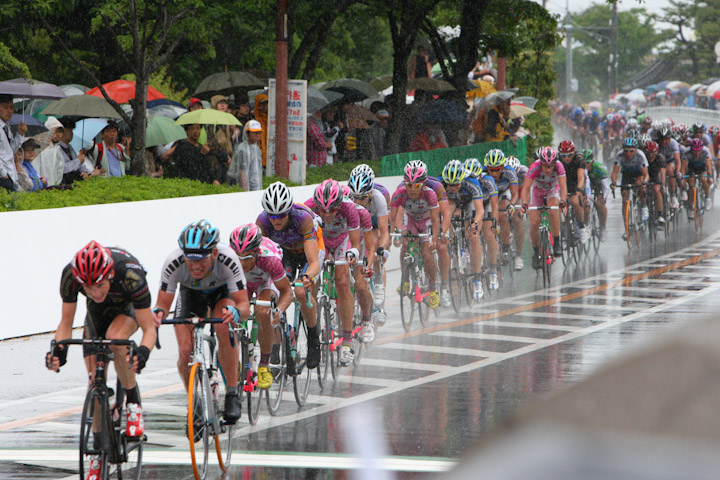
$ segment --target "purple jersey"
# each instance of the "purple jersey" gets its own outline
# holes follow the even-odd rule
[[[317,226],[319,222],[316,220],[316,216],[307,206],[300,204],[293,204],[289,213],[289,219],[285,228],[281,230],[275,230],[270,221],[270,215],[264,211],[257,217],[256,224],[261,228],[263,236],[269,238],[279,245],[285,252],[292,253],[304,253],[304,242],[307,240],[317,240]]]
[[[404,183],[394,193],[391,200],[391,206],[395,208],[403,207],[407,215],[418,221],[430,219],[430,210],[439,207],[438,200],[435,191],[425,184],[418,199],[414,200],[409,197]]]
[[[359,218],[357,209],[354,203],[348,199],[343,199],[338,212],[332,221],[323,225],[322,230],[323,240],[327,251],[335,250],[343,241],[348,236],[348,232],[359,229]],[[306,206],[316,213],[320,211],[312,198],[305,202]]]
[[[542,163],[540,160],[536,160],[530,167],[527,174],[527,178],[533,181],[533,188],[545,191],[549,191],[556,183],[560,177],[565,177],[565,169],[562,162],[557,161],[551,174],[547,175],[542,171]]]

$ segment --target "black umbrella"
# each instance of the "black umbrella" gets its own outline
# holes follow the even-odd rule
[[[314,85],[321,90],[331,90],[343,94],[347,102],[352,103],[364,100],[374,96],[378,93],[370,83],[356,79],[347,79],[336,80],[324,83],[322,86]]]
[[[715,81],[720,81],[720,78],[714,77],[707,79],[702,82],[703,85],[712,85],[710,84],[717,82]]]
[[[264,87],[266,83],[249,73],[237,71],[231,71],[227,72],[221,72],[212,74],[203,79],[194,92],[194,96],[200,96],[209,97],[216,94],[229,94],[239,89],[249,90]]]
[[[27,132],[24,136],[34,136],[39,134],[48,130],[42,122],[31,116],[24,116],[20,114],[14,113],[11,118],[10,122],[9,122],[11,130],[15,133],[17,133],[17,129],[20,123],[24,121],[28,128]]]
[[[465,123],[468,115],[464,105],[450,100],[437,100],[422,105],[417,112],[414,120],[417,125],[426,125],[430,124],[443,125],[453,124],[454,125],[461,125]]]

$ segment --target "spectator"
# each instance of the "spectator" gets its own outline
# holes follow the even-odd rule
[[[343,123],[336,118],[337,114],[337,109],[335,105],[330,105],[321,111],[322,125],[322,132],[325,139],[326,147],[326,163],[329,164],[339,163],[339,155],[338,148],[339,138],[345,126]]]
[[[78,154],[70,144],[74,136],[75,121],[68,117],[63,117],[60,121],[63,126],[63,133],[59,142],[60,153],[63,163],[63,175],[61,183],[67,185],[71,184],[76,181],[87,179],[90,176],[95,176],[104,174],[106,172],[98,168],[92,168],[85,160],[85,153],[81,150]]]
[[[227,178],[227,172],[233,150],[231,128],[227,125],[207,125],[207,144],[209,147],[208,160],[213,171],[213,176],[218,179],[221,183],[225,183]],[[222,112],[228,113],[228,103],[227,98],[223,95],[214,95],[211,100],[212,108]]]
[[[18,179],[16,183],[17,191],[22,192],[28,192],[32,190],[33,184],[27,172],[22,165],[24,156],[22,149],[18,149],[14,155],[14,163],[16,170]]]
[[[328,157],[328,145],[321,129],[323,121],[319,118],[318,113],[308,116],[307,127],[307,134],[306,155],[307,165],[311,167],[323,166],[327,163]]]
[[[99,144],[95,143],[87,153],[88,158],[92,161],[93,165],[100,168],[103,172],[102,177],[121,177],[126,174],[126,170],[130,164],[130,158],[127,154],[129,143],[129,137],[124,138],[125,145],[117,144],[118,134],[118,124],[113,120],[108,120],[107,125],[102,129],[100,133],[102,140]]]
[[[267,161],[267,137],[268,115],[268,96],[264,94],[259,94],[255,96],[254,118],[261,124],[262,130],[259,147],[260,147],[262,154],[262,164],[265,168]]]
[[[221,185],[218,179],[214,177],[207,156],[209,149],[207,144],[201,146],[198,141],[201,131],[201,125],[197,124],[191,124],[187,125],[183,125],[187,135],[187,139],[178,140],[175,144],[166,154],[173,157],[175,168],[175,176],[217,185]]]
[[[449,148],[444,134],[442,130],[438,125],[429,124],[422,127],[418,134],[413,139],[409,147],[408,151],[424,151],[443,148]]]
[[[193,97],[192,97],[189,102],[188,107],[188,111],[191,111],[190,112],[204,108],[202,102],[199,98]]]
[[[427,77],[431,77],[431,65],[429,59],[429,50],[423,46],[418,46],[416,55],[411,60],[409,66],[409,73],[408,78],[413,79]]]
[[[263,131],[260,123],[254,120],[247,122],[243,131],[243,142],[238,145],[234,150],[232,160],[228,174],[229,180],[240,185],[246,191],[251,191],[262,190],[263,187],[262,182],[263,175],[262,160],[262,153],[258,145]]]
[[[40,148],[40,146],[32,137],[23,143],[21,148],[23,156],[22,165],[23,171],[27,176],[30,183],[28,188],[24,188],[25,191],[34,191],[44,189],[48,184],[46,178],[42,176],[40,176],[32,164],[36,157],[36,148]]]
[[[386,131],[381,119],[382,115],[386,126],[389,113],[385,110],[378,110],[376,114],[379,120],[367,122],[372,126],[362,132],[360,143],[360,158],[367,160],[377,160],[381,159],[384,153],[384,146]]]
[[[63,157],[60,151],[59,143],[63,134],[63,126],[57,118],[53,117],[49,117],[45,124],[46,128],[51,132],[50,139],[50,146],[41,151],[33,163],[39,175],[47,178],[47,186],[56,186],[61,184],[63,175],[64,165]]]
[[[9,191],[13,191],[17,190],[18,174],[14,159],[14,155],[24,141],[24,135],[27,130],[27,125],[23,122],[19,124],[17,135],[14,135],[10,129],[9,122],[12,117],[13,111],[13,99],[12,95],[0,94],[0,131],[0,168],[0,186]]]

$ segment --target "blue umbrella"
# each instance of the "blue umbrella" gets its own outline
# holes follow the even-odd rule
[[[669,81],[663,81],[657,84],[656,85],[656,86],[658,90],[662,90],[671,82]]]
[[[34,136],[44,132],[48,130],[42,122],[31,116],[23,116],[23,115],[14,113],[11,118],[10,122],[9,122],[11,130],[15,133],[17,133],[17,129],[20,123],[24,121],[28,127],[28,132],[27,130],[26,136]]]
[[[654,92],[658,90],[658,89],[657,85],[650,85],[645,88],[645,90],[648,92]]]
[[[165,98],[164,99],[160,99],[149,101],[147,103],[147,108],[150,109],[158,106],[165,105],[170,105],[186,109],[186,106],[179,102],[173,101],[169,99]]]
[[[77,123],[73,131],[74,135],[71,145],[77,151],[85,147],[90,147],[93,143],[95,138],[98,134],[107,124],[107,119],[95,119],[91,118],[82,120]]]

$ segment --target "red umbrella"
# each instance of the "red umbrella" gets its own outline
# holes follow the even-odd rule
[[[129,103],[129,100],[135,98],[136,83],[133,81],[129,81],[120,79],[115,81],[104,84],[103,86],[110,98],[111,98],[120,104]],[[162,99],[166,98],[164,95],[154,88],[148,85],[147,101]],[[104,98],[98,86],[88,91],[86,94],[102,98]]]
[[[718,100],[720,100],[720,90],[716,90],[712,95],[712,98]]]

